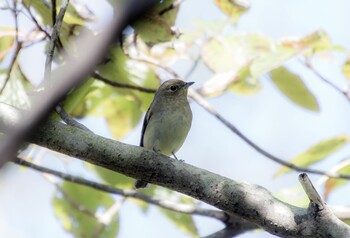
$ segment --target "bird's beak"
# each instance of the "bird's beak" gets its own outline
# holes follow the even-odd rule
[[[186,82],[185,87],[187,88],[191,86],[191,85],[195,83],[193,82]]]

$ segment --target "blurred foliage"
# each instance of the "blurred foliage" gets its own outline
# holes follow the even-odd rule
[[[108,224],[103,224],[102,217],[104,213],[107,214],[108,210],[115,202],[113,198],[108,194],[88,187],[67,182],[63,182],[60,189],[64,192],[57,191],[53,200],[54,212],[61,222],[64,228],[78,238],[93,237],[99,237],[112,238],[116,237],[119,229],[118,220],[118,214],[114,215]]]
[[[158,2],[155,7],[131,25],[139,35],[144,42],[151,46],[155,44],[172,40],[176,36],[176,32],[174,31],[173,27],[175,23],[178,11],[178,7],[172,9],[168,11],[164,11],[175,1],[173,0],[165,0]]]
[[[350,141],[350,137],[342,135],[336,137],[325,140],[324,140],[313,146],[303,153],[292,159],[289,162],[302,167],[306,167],[313,164],[325,159],[325,158],[341,148],[345,145]],[[291,171],[291,169],[286,167],[283,167],[274,175],[277,176],[281,175],[289,171]]]
[[[330,178],[326,178],[324,193],[325,200],[326,199],[327,199],[329,195],[333,190],[342,186],[348,182],[348,180],[344,179],[338,179]],[[332,169],[329,171],[331,172],[343,174],[350,175],[350,160],[349,158],[341,162],[336,166]]]
[[[334,52],[341,53],[348,58],[341,67],[345,77],[350,79],[350,59],[347,51],[343,47],[333,44],[327,33],[321,29],[304,36],[288,36],[281,39],[272,39],[262,34],[239,32],[236,27],[242,16],[250,10],[249,0],[213,0],[213,4],[223,13],[223,19],[216,19],[211,21],[195,20],[191,29],[177,29],[175,25],[181,6],[171,7],[175,0],[162,0],[151,10],[131,25],[132,30],[125,31],[123,43],[117,42],[111,48],[104,61],[94,70],[103,77],[115,82],[154,89],[159,86],[163,71],[156,64],[171,68],[184,59],[192,65],[196,60],[210,70],[211,74],[199,87],[198,92],[205,97],[217,97],[226,93],[254,95],[263,90],[262,76],[268,75],[275,87],[287,100],[300,108],[319,113],[321,107],[316,97],[305,83],[305,79],[285,67],[285,63],[298,57],[309,59]],[[66,111],[78,118],[93,116],[104,118],[114,139],[121,139],[131,131],[142,119],[142,115],[148,108],[153,98],[153,94],[111,86],[90,76],[83,85],[72,90],[63,101]],[[65,229],[77,237],[92,237],[96,229],[100,231],[99,237],[116,237],[119,229],[119,215],[117,211],[107,229],[99,220],[99,215],[111,208],[115,203],[115,199],[108,194],[70,183],[63,183],[61,187],[62,191],[55,194],[53,201],[55,213]],[[40,88],[30,84],[31,76],[23,74],[18,59],[14,63],[12,69],[8,67],[14,53],[14,47],[18,43],[15,38],[16,32],[14,28],[0,28],[0,85],[4,85],[7,77],[8,81],[0,97],[0,101],[26,110],[30,107],[28,95],[40,97]],[[88,26],[94,18],[92,12],[82,3],[74,2],[69,5],[59,35],[63,50],[74,56],[74,41],[70,40],[80,34],[84,28],[88,34],[95,35],[99,33]],[[350,137],[341,135],[320,142],[289,161],[299,166],[309,166],[325,159],[348,143]],[[20,3],[29,8],[42,28],[51,33],[53,24],[51,1],[24,0]],[[87,169],[100,181],[111,186],[126,189],[133,188],[134,179],[122,175],[97,166],[88,165]],[[157,207],[166,218],[182,231],[192,237],[199,237],[192,216],[174,212]],[[157,186],[152,185],[141,192],[155,198],[190,204],[196,203],[193,199]],[[278,192],[277,196],[283,200],[298,206],[304,206],[308,202],[298,186]],[[34,23],[32,32],[19,31],[20,40],[29,48],[42,40],[48,45],[49,39],[39,38]],[[348,180],[327,179],[325,183],[325,194],[326,198],[335,189],[345,184]],[[346,160],[334,167],[332,171],[350,175],[350,167]],[[130,199],[146,214],[150,208],[149,204],[136,199]],[[61,51],[56,51],[55,60],[57,68],[65,63],[60,55]],[[275,175],[281,175],[291,170],[283,167]],[[61,1],[57,1],[56,12],[59,12]],[[110,5],[114,4],[117,0],[109,0]]]
[[[224,13],[231,19],[233,24],[237,22],[243,13],[245,13],[248,9],[249,11],[250,3],[248,0],[215,0],[215,3],[223,13]]]

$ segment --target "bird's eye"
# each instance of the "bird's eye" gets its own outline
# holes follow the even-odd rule
[[[178,87],[174,85],[170,87],[171,92],[172,91],[176,91]]]

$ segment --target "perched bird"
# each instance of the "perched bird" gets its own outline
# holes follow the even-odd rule
[[[161,85],[155,94],[155,96],[144,118],[141,137],[140,146],[147,148],[168,156],[172,155],[177,159],[174,152],[177,152],[183,144],[191,127],[192,117],[192,113],[187,98],[188,87],[192,85],[195,82],[187,82],[177,79],[173,79],[165,82]],[[148,183],[140,180],[135,182],[135,188],[143,188],[147,186]]]

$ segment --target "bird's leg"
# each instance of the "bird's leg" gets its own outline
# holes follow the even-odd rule
[[[177,158],[174,152],[172,152],[172,154],[177,161],[178,159],[180,162],[184,162],[184,160],[180,160]]]

